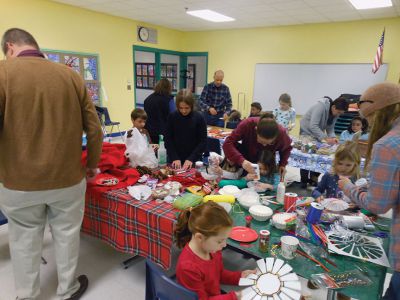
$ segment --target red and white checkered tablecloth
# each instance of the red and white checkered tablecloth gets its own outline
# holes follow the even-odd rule
[[[130,253],[148,258],[167,269],[171,266],[171,251],[173,240],[173,229],[177,216],[178,210],[174,209],[172,205],[164,202],[158,203],[155,201],[141,202],[136,200],[130,196],[126,188],[109,191],[95,197],[87,192],[86,196],[85,211],[82,227],[82,231],[92,236],[99,238],[103,240],[116,249],[123,252]]]

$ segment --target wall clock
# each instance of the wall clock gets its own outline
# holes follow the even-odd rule
[[[140,40],[144,42],[148,41],[149,37],[149,32],[148,28],[144,27],[140,27],[138,31],[138,36]]]

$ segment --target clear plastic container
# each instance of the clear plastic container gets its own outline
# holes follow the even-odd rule
[[[335,273],[329,273],[315,274],[311,275],[311,282],[321,288],[326,288],[335,289],[344,288],[352,286],[368,286],[373,282],[369,278],[358,270],[352,270],[350,271],[341,272]]]

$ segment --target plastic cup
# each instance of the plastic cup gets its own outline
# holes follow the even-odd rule
[[[281,254],[284,258],[289,259],[293,259],[295,256],[296,251],[299,244],[299,240],[295,237],[291,236],[282,236],[280,240],[281,240]]]

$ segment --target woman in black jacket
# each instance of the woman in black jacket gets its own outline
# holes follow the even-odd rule
[[[160,134],[165,135],[165,130],[169,113],[170,111],[169,104],[172,98],[171,94],[172,88],[170,81],[168,79],[162,78],[156,85],[154,89],[154,93],[148,96],[144,101],[144,109],[147,114],[147,121],[145,127],[148,131],[152,142],[158,144]]]
[[[167,125],[165,140],[165,146],[167,151],[168,161],[175,168],[181,168],[188,169],[192,167],[196,161],[201,160],[202,154],[206,150],[207,142],[207,126],[202,114],[194,110],[195,99],[194,99],[190,89],[184,89],[179,91],[176,97],[176,104],[177,110],[169,115]]]

